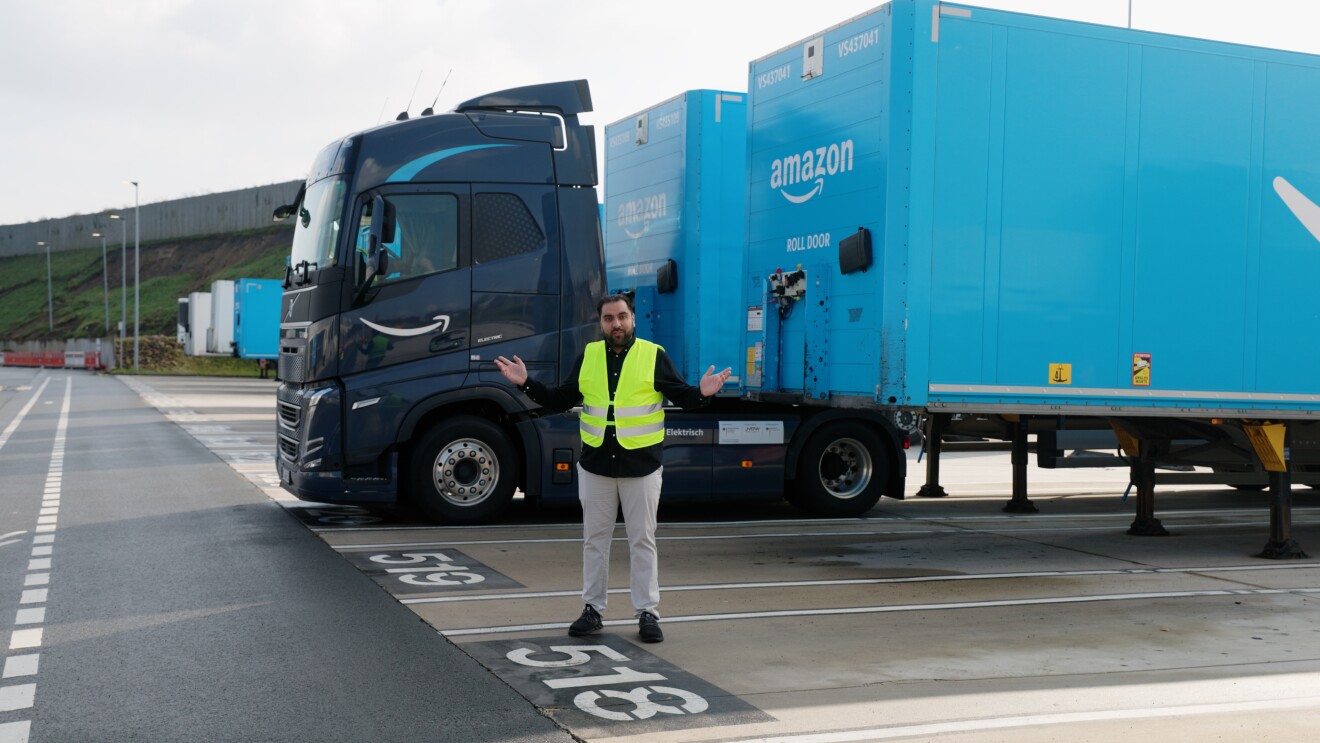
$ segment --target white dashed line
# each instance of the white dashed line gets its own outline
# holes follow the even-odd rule
[[[38,667],[39,655],[35,654],[10,656],[5,662],[2,677],[6,679],[27,676],[36,675]]]
[[[32,708],[35,695],[35,684],[19,684],[0,687],[0,711],[11,711]]]
[[[17,722],[0,724],[0,743],[25,743],[29,740],[30,726],[30,721],[25,720]]]
[[[43,639],[43,628],[30,629],[14,630],[12,634],[9,649],[14,650],[41,647]]]
[[[57,424],[43,496],[32,541],[33,546],[19,604],[24,607],[17,610],[8,650],[32,649],[42,647],[49,589],[31,587],[49,585],[53,559],[53,539],[57,527],[62,487],[65,450],[72,395],[72,377],[67,377],[65,393]],[[36,683],[0,684],[0,711],[6,712],[31,709],[35,704]],[[6,657],[2,679],[35,677],[38,671],[40,655],[36,652]],[[0,743],[27,743],[31,730],[30,719],[0,724]],[[48,379],[0,436],[0,446],[4,445],[45,388]]]

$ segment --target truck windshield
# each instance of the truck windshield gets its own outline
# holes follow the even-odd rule
[[[326,178],[307,188],[304,198],[298,209],[291,255],[291,265],[298,266],[304,261],[316,268],[323,268],[334,263],[335,251],[340,232],[347,185],[344,178]]]

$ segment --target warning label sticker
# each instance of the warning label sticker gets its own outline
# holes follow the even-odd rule
[[[1151,354],[1147,353],[1134,353],[1132,361],[1132,385],[1146,387],[1150,386],[1151,380]]]
[[[1066,385],[1071,384],[1071,363],[1049,363],[1049,384],[1054,385]]]

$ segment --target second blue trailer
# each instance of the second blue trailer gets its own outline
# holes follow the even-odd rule
[[[749,358],[764,357],[747,381],[749,390],[957,412],[1238,416],[1309,418],[1320,414],[1320,377],[1302,371],[1320,366],[1320,347],[1303,340],[1320,332],[1320,297],[1311,288],[1320,271],[1319,229],[1304,216],[1320,197],[1320,157],[1314,130],[1320,118],[1320,60],[1313,56],[933,2],[897,0],[753,62],[750,75],[747,296],[775,295],[774,311],[747,320],[745,342]],[[783,278],[801,266],[802,279]]]

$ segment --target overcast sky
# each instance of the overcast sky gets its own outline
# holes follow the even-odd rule
[[[133,190],[124,180],[138,180],[142,204],[303,178],[316,151],[332,140],[392,118],[410,102],[414,115],[439,96],[437,111],[484,92],[546,81],[585,78],[591,83],[595,112],[582,117],[603,133],[604,126],[690,88],[746,89],[748,62],[879,5],[878,0],[557,0],[20,0],[0,0],[0,164],[7,176],[0,207],[0,225],[132,206]],[[1320,54],[1320,4],[1313,0],[1132,0],[1132,25],[1137,28]],[[1120,26],[1128,25],[1128,0],[983,0],[971,4]]]

